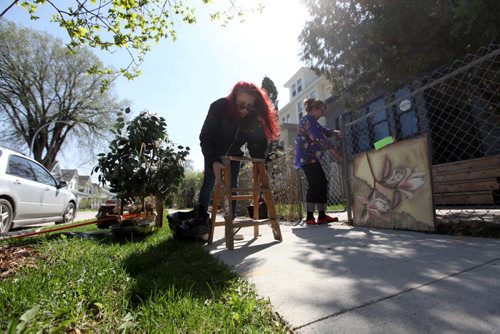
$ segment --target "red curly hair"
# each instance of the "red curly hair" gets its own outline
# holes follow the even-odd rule
[[[265,131],[266,138],[271,141],[278,139],[280,132],[280,126],[279,128],[277,113],[273,106],[272,102],[269,98],[267,92],[252,83],[243,81],[239,81],[233,88],[231,92],[227,97],[231,106],[231,116],[237,119],[241,117],[237,110],[236,103],[237,103],[236,98],[240,92],[244,92],[255,97],[255,105],[257,116]]]

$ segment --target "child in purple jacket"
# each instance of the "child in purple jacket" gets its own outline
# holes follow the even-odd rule
[[[304,101],[306,114],[300,121],[297,134],[295,141],[295,167],[302,168],[306,176],[308,184],[308,188],[306,196],[306,208],[307,214],[305,223],[308,225],[315,225],[337,221],[337,218],[328,216],[325,212],[326,208],[328,186],[326,177],[320,162],[325,150],[335,150],[334,146],[327,139],[334,136],[340,139],[340,131],[328,129],[318,124],[318,119],[324,116],[327,110],[327,106],[323,101],[310,98]],[[314,219],[314,212],[316,208],[318,211],[318,219]]]

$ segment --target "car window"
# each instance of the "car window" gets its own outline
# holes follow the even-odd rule
[[[55,180],[46,169],[36,163],[30,162],[31,165],[36,177],[36,181],[45,184],[52,186],[56,186],[56,184],[57,184]]]
[[[26,179],[36,181],[36,178],[28,160],[18,156],[10,155],[8,165],[6,173],[12,175],[20,177]]]

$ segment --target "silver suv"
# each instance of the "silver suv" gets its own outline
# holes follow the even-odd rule
[[[31,224],[48,222],[65,223],[73,222],[76,212],[76,196],[68,190],[63,188],[67,186],[66,181],[59,181],[54,178],[49,171],[36,161],[24,155],[0,146],[0,233],[8,232],[12,228]]]

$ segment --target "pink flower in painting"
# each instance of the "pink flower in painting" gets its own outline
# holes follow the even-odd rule
[[[414,194],[413,192],[425,184],[425,174],[421,172],[414,171],[410,168],[406,168],[402,171],[393,170],[390,176],[389,176],[382,181],[382,183],[391,187],[392,188],[396,188],[406,195],[409,199],[413,198]]]
[[[406,173],[404,177],[401,181],[399,185],[400,191],[406,195],[409,199],[413,198],[414,192],[416,190],[426,183],[424,178],[425,174],[420,172],[413,172],[411,169],[407,168]]]
[[[366,223],[370,218],[379,217],[384,213],[388,212],[389,206],[386,200],[381,198],[374,197],[369,200],[363,196],[357,196],[357,198],[361,203],[365,205],[364,215],[363,213],[362,221]]]
[[[395,187],[401,182],[403,178],[403,174],[395,169],[393,169],[391,174],[387,177],[382,180],[382,183],[385,185]]]

